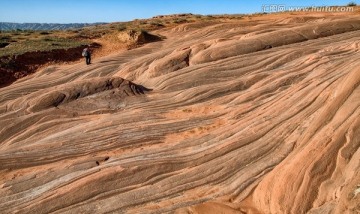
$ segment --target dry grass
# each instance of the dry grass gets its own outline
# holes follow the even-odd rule
[[[0,38],[0,44],[7,44],[6,46],[0,49],[0,57],[6,56],[19,55],[29,52],[38,51],[49,51],[57,49],[67,49],[81,46],[90,42],[87,40],[79,40],[64,38],[54,35],[49,35],[53,33],[46,34],[42,34],[37,32],[35,33],[22,33],[18,35],[5,35]]]

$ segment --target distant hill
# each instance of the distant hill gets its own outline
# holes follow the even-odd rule
[[[104,23],[90,23],[92,24],[86,23],[73,23],[67,24],[47,23],[18,23],[4,22],[0,22],[0,30],[6,31],[7,30],[14,30],[18,29],[25,30],[62,30],[80,28],[88,26],[92,26],[102,24],[106,24]]]

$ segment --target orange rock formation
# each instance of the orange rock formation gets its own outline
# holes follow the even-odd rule
[[[166,36],[164,41],[152,43],[136,49],[97,59],[89,66],[82,64],[48,67],[0,90],[0,213],[7,213],[189,213],[360,213],[360,149],[360,16],[355,14],[288,14],[263,16],[235,21],[184,24],[176,28],[160,30],[156,33]]]

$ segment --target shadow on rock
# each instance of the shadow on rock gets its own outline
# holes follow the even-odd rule
[[[141,95],[153,90],[137,84],[119,77],[113,78],[97,78],[70,83],[65,85],[58,89],[51,90],[47,90],[43,95],[44,91],[40,91],[41,94],[36,94],[30,104],[31,111],[40,111],[49,108],[72,102],[81,98],[92,96],[92,99],[97,100],[96,96],[101,97],[105,96],[104,93],[117,94],[118,97],[125,97],[132,96]],[[109,96],[108,99],[112,99]]]

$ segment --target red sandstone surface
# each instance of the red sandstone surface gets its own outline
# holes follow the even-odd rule
[[[313,213],[360,213],[360,201],[360,15],[354,14],[293,14],[261,16],[249,19],[187,24],[170,29],[163,29],[155,32],[166,37],[163,41],[148,44],[139,48],[100,58],[95,58],[92,65],[87,66],[83,63],[47,67],[8,86],[0,89],[0,213],[7,213]]]

